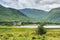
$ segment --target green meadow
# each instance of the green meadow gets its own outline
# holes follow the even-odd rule
[[[42,36],[37,34],[37,32],[36,34],[37,28],[11,28],[13,27],[10,28],[6,26],[1,26],[0,29],[0,40],[60,40],[60,29],[47,29],[47,33]]]

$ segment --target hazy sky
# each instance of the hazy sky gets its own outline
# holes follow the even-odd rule
[[[46,10],[47,11],[53,9],[51,8],[55,8],[60,7],[60,0],[0,0],[0,4],[4,5],[4,6],[13,8],[18,9],[28,8],[37,9]]]

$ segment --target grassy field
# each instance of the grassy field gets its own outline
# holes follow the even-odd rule
[[[43,34],[43,38],[41,35],[37,35],[36,32],[37,29],[35,28],[6,28],[6,26],[3,27],[2,25],[0,28],[0,40],[60,40],[60,29],[47,29],[47,32],[44,36]]]

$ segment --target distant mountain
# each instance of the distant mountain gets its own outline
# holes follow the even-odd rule
[[[48,12],[41,10],[35,9],[31,9],[25,8],[27,9],[21,9],[20,11],[29,17],[34,19],[35,20],[39,22],[45,22],[56,23],[60,23],[60,8],[55,8]]]
[[[0,21],[15,21],[28,22],[45,22],[56,23],[60,23],[60,8],[55,8],[48,12],[42,10],[34,9],[29,9],[29,8],[17,10],[16,9],[8,8],[4,7],[0,5]]]
[[[55,8],[53,9],[49,12],[48,19],[49,22],[58,23],[60,23],[60,8]]]
[[[41,10],[35,9],[31,9],[27,8],[25,9],[21,9],[20,11],[29,17],[34,19],[35,20],[39,21],[37,22],[41,22],[45,21],[45,18],[48,12]]]
[[[27,21],[29,21],[29,18],[18,10],[10,8],[6,8],[1,5],[0,6],[0,21],[24,21],[22,22]]]

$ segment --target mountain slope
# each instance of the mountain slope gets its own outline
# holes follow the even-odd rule
[[[60,8],[55,8],[50,11],[48,12],[42,10],[32,9],[25,9],[19,10],[29,17],[32,18],[38,22],[45,22],[56,23],[60,23]]]
[[[47,12],[42,10],[37,10],[37,9],[28,9],[27,7],[26,9],[20,9],[20,10],[12,9],[12,8],[6,8],[0,5],[0,21],[21,21],[21,22],[50,22],[50,23],[60,23],[60,8],[55,8],[50,11],[50,12]],[[20,12],[20,11],[22,11]],[[21,13],[21,12],[23,12]]]
[[[49,22],[58,23],[60,23],[60,8],[55,8],[50,11],[48,17],[49,15],[48,20]]]
[[[46,21],[43,19],[45,19],[47,12],[43,11],[44,10],[32,9],[27,8],[25,9],[21,9],[20,11],[29,17],[34,19],[35,20],[39,21],[37,22],[41,22]]]
[[[29,18],[18,10],[9,8],[6,8],[0,5],[0,21],[29,21]]]

